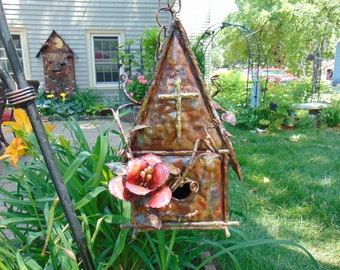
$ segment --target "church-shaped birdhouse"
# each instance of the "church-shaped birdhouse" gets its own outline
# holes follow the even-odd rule
[[[226,131],[215,109],[209,92],[206,86],[190,45],[185,31],[179,19],[175,17],[163,43],[154,74],[127,142],[127,153],[131,156],[127,168],[127,177],[116,177],[119,181],[109,183],[109,188],[112,194],[119,198],[131,201],[133,210],[131,224],[123,225],[122,228],[133,228],[137,231],[183,229],[224,229],[236,223],[228,221],[228,173],[230,165],[235,169],[239,177],[242,178],[238,162]]]

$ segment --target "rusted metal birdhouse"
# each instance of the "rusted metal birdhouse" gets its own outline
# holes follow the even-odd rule
[[[74,92],[76,87],[75,75],[74,60],[74,54],[71,49],[58,34],[54,29],[51,34],[36,56],[37,57],[43,56],[43,61],[45,81],[45,92],[49,94],[53,94],[59,96],[61,93],[70,94]]]
[[[228,173],[230,164],[235,169],[239,177],[242,178],[239,166],[227,132],[224,128],[215,109],[209,92],[206,86],[185,32],[179,19],[175,17],[163,43],[154,75],[149,86],[147,94],[142,103],[135,123],[126,142],[127,146],[126,152],[130,161],[127,166],[128,174],[126,178],[118,177],[119,181],[109,184],[110,191],[117,197],[131,201],[133,209],[132,220],[131,224],[123,225],[122,228],[133,228],[137,231],[183,229],[225,229],[228,233],[227,226],[238,224],[228,220]],[[136,194],[143,199],[134,199]],[[164,164],[168,165],[168,170],[164,169]],[[143,163],[140,170],[135,169]],[[162,200],[167,202],[162,204]]]

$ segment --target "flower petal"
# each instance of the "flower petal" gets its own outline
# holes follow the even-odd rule
[[[167,186],[166,186],[161,189],[161,190],[154,194],[149,202],[146,206],[148,207],[155,208],[160,208],[165,206],[169,204],[172,196],[172,193],[169,187]]]
[[[149,153],[151,154],[148,154],[142,157],[142,159],[143,159],[148,162],[148,164],[152,166],[152,167],[156,164],[162,162],[162,161],[159,156]]]
[[[130,160],[127,165],[127,176],[126,181],[132,184],[138,184],[140,180],[140,175],[141,171],[142,171],[150,165],[144,159],[140,158],[134,158]]]
[[[30,134],[33,130],[32,126],[28,117],[26,113],[23,109],[14,109],[14,118],[16,122],[17,122],[21,129],[24,129],[27,134]]]
[[[236,122],[236,117],[234,113],[227,111],[225,113],[224,111],[221,115],[221,120],[226,121],[224,122],[228,122],[234,126],[235,126]]]
[[[169,171],[170,171],[166,163],[160,162],[162,163],[158,163],[153,167],[152,180],[151,178],[148,184],[148,187],[153,190],[159,187],[164,184],[167,180],[169,176]]]
[[[149,193],[154,190],[146,188],[132,183],[126,182],[126,188],[132,193],[136,195],[145,195]]]
[[[121,176],[117,176],[110,180],[110,181],[108,185],[109,191],[112,195],[119,199],[128,201],[132,202],[137,198],[127,190],[124,186],[124,178]]]

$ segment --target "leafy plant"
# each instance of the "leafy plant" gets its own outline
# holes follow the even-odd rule
[[[326,126],[331,127],[336,127],[340,125],[340,100],[333,100],[331,104],[332,104],[331,107],[327,108],[325,108],[321,111],[320,120],[322,124],[323,122]]]
[[[281,129],[282,125],[291,124],[290,113],[292,105],[311,101],[316,98],[310,92],[312,85],[310,80],[294,81],[284,84],[273,84],[269,87],[265,88],[263,82],[261,82],[260,103],[258,108],[251,108],[249,98],[251,93],[247,93],[246,84],[240,71],[233,70],[226,73],[221,74],[217,84],[221,87],[221,91],[214,99],[220,104],[222,108],[232,111],[236,114],[237,122],[237,126],[241,128],[251,129],[256,128],[265,128],[271,130]],[[329,126],[337,126],[338,122],[338,102],[334,98],[332,107],[325,109],[321,115],[321,122]],[[298,125],[301,127],[315,127],[315,119],[300,116],[302,112],[298,112],[300,118]],[[321,85],[320,95],[326,91],[325,83]]]
[[[116,62],[119,61],[124,67],[129,76],[132,77],[134,73],[138,73],[148,78],[149,79],[152,75],[155,68],[158,48],[160,40],[159,39],[158,28],[153,27],[155,28],[147,29],[141,34],[139,47],[140,48],[136,49],[136,42],[133,40],[127,40],[124,44],[119,47],[118,56],[112,61]]]
[[[102,109],[103,109],[103,105],[98,105],[99,96],[89,90],[76,90],[74,93],[68,96],[66,94],[60,97],[56,97],[52,94],[47,95],[41,92],[37,99],[37,105],[39,112],[45,116],[48,116],[56,118],[64,118],[69,116],[78,117],[76,118],[83,117],[86,115],[93,115],[97,113]]]
[[[55,191],[35,137],[31,135],[27,140],[29,140],[31,159],[24,162],[19,162],[20,169],[9,173],[6,180],[17,184],[17,190],[10,192],[0,187],[1,201],[6,205],[7,211],[1,213],[2,218],[0,224],[3,241],[0,246],[1,257],[11,253],[3,264],[9,269],[41,269],[48,266],[55,268],[70,269],[78,269],[77,250],[64,214]],[[105,261],[105,265],[116,262],[122,250],[127,231],[120,232],[119,224],[128,222],[129,212],[129,206],[115,200],[108,192],[105,184],[112,176],[109,169],[105,166],[105,162],[116,158],[114,149],[109,147],[109,128],[101,135],[97,139],[96,145],[90,148],[77,122],[73,120],[67,124],[72,132],[75,142],[74,146],[63,135],[56,139],[51,138],[53,150],[56,159],[79,217],[83,224],[88,245],[93,258],[100,258]],[[101,269],[105,266],[100,266],[96,269]]]
[[[134,99],[138,101],[140,101],[145,96],[148,86],[148,82],[143,75],[133,75],[133,77],[127,81],[127,85],[126,89],[128,94]]]
[[[158,48],[162,40],[161,36],[159,36],[159,29],[155,27],[154,28],[148,29],[144,31],[141,38],[142,40],[143,51],[142,56],[142,64],[144,72],[149,78],[153,73],[155,69],[157,56]]]
[[[192,46],[193,51],[195,55],[198,65],[203,76],[204,77],[206,73],[206,69],[205,54],[206,53],[204,41],[200,39],[205,38],[201,36],[199,36],[195,41]]]

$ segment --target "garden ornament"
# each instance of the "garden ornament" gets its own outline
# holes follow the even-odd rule
[[[119,118],[119,111],[129,105],[125,105],[113,112],[125,142],[124,156],[128,165],[120,164],[119,170],[112,170],[117,174],[109,183],[108,187],[111,194],[120,199],[130,201],[132,205],[132,215],[131,224],[124,224],[120,227],[134,229],[134,233],[153,230],[202,229],[224,229],[229,236],[228,226],[239,224],[229,220],[228,197],[228,176],[230,164],[241,180],[242,176],[237,159],[229,138],[229,134],[225,129],[216,110],[221,112],[224,119],[235,125],[235,118],[233,114],[226,111],[213,101],[204,81],[188,40],[186,33],[179,19],[174,16],[172,24],[163,42],[157,62],[154,74],[144,99],[136,102],[125,90],[126,79],[123,87],[130,101],[135,104],[140,105],[136,120],[128,136],[124,133]]]

